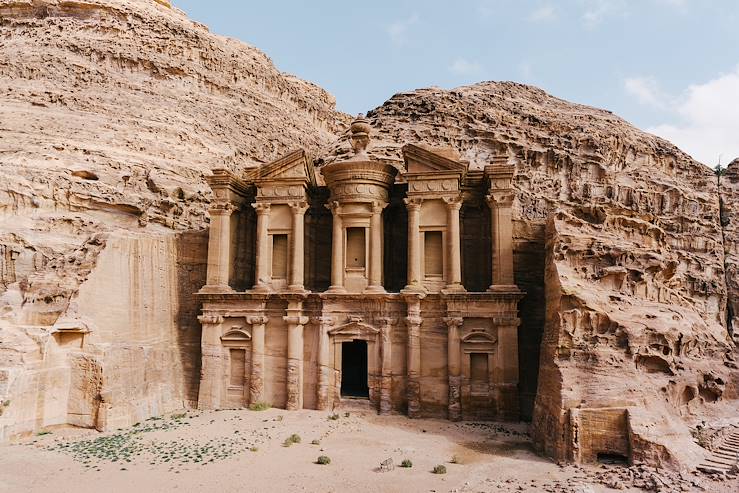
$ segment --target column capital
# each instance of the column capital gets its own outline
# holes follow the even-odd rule
[[[321,325],[319,326],[326,327],[333,326],[335,323],[335,317],[331,316],[317,316],[311,318],[311,322],[312,321]]]
[[[210,215],[225,215],[229,216],[238,209],[237,205],[231,202],[223,201],[215,201],[210,204],[209,211]]]
[[[307,210],[309,206],[306,201],[295,201],[293,202],[289,202],[288,205],[292,210],[293,214],[298,215],[304,215]]]
[[[447,205],[450,210],[457,210],[461,209],[463,203],[463,199],[461,195],[456,196],[446,196],[441,198]]]
[[[409,316],[405,319],[408,326],[411,327],[417,328],[418,327],[422,324],[423,318],[419,316]]]
[[[377,201],[373,201],[371,204],[371,209],[373,214],[377,214],[382,212],[383,209],[387,207],[388,203],[386,202]]]
[[[267,324],[269,319],[265,316],[263,315],[260,315],[256,316],[247,316],[246,319],[247,323],[251,325],[263,325]]]
[[[339,202],[334,200],[326,203],[325,206],[328,209],[335,215],[340,214],[341,210],[341,206]]]
[[[269,213],[271,208],[271,204],[267,202],[256,202],[252,204],[252,206],[256,211],[258,215],[264,215]]]
[[[198,317],[199,322],[203,325],[217,325],[223,323],[224,319],[222,315],[212,314],[206,313],[199,316]]]
[[[418,210],[421,206],[423,199],[419,197],[408,197],[403,199],[404,203],[406,204],[406,208],[410,210]]]
[[[379,322],[383,328],[388,327],[397,323],[397,318],[389,317],[380,317],[376,319]]]
[[[486,200],[490,207],[511,207],[514,199],[514,194],[513,190],[505,190],[503,191],[492,191],[486,195]]]
[[[309,317],[305,316],[283,316],[283,320],[289,324],[289,325],[300,326],[307,324],[309,320]]]
[[[449,329],[455,328],[456,327],[460,327],[463,323],[464,319],[460,316],[452,316],[450,317],[446,317],[442,320],[445,322]]]

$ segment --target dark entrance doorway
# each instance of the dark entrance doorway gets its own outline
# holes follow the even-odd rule
[[[369,398],[368,379],[368,371],[367,342],[362,340],[355,340],[342,343],[342,360],[341,393],[342,396],[350,397]]]

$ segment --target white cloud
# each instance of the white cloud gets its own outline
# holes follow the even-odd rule
[[[411,27],[419,22],[419,16],[415,13],[405,19],[399,20],[387,26],[386,31],[392,43],[398,46],[404,45],[408,40],[408,32]]]
[[[624,87],[628,93],[636,97],[640,103],[658,108],[664,108],[668,103],[668,97],[660,88],[658,83],[654,77],[632,77],[624,80]]]
[[[482,66],[479,62],[468,60],[464,58],[456,58],[453,62],[449,67],[450,71],[458,75],[473,75],[482,72]]]
[[[581,17],[584,26],[588,29],[594,29],[599,25],[607,18],[613,16],[622,16],[627,14],[627,6],[625,0],[579,0],[583,10]]]
[[[531,22],[545,22],[554,20],[557,16],[557,13],[555,7],[551,5],[544,5],[534,10],[529,14],[528,19]]]
[[[739,156],[739,82],[739,65],[733,72],[722,75],[705,83],[690,86],[681,97],[677,99],[675,111],[677,121],[656,126],[646,130],[671,141],[703,163],[712,166],[718,163],[720,155],[724,164]]]

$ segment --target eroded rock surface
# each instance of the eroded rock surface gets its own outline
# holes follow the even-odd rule
[[[598,453],[633,455],[633,460],[666,465],[693,465],[702,452],[690,435],[690,428],[703,419],[736,413],[736,351],[726,326],[727,295],[717,181],[712,171],[665,141],[636,129],[609,112],[562,101],[535,88],[513,83],[484,83],[452,90],[426,89],[397,95],[368,114],[382,141],[370,153],[399,162],[399,141],[452,147],[475,168],[498,158],[516,165],[515,239],[516,283],[529,294],[520,305],[522,322],[519,339],[523,411],[533,409],[533,435],[541,451],[559,459],[596,460]],[[331,148],[332,155],[344,156],[349,146],[344,141]],[[542,337],[541,368],[536,371]]]
[[[122,425],[196,401],[199,358],[199,325],[195,317],[198,305],[190,296],[204,283],[208,193],[204,178],[216,166],[240,172],[301,146],[314,151],[329,142],[344,116],[336,112],[333,97],[318,87],[278,71],[262,52],[241,42],[214,35],[163,0],[92,0],[88,1],[2,0],[0,4],[0,299],[0,404],[0,437],[65,422],[103,427]]]

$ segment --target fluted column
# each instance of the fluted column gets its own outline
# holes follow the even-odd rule
[[[444,320],[448,328],[448,379],[449,383],[448,408],[448,419],[455,421],[461,420],[461,401],[460,397],[461,391],[461,346],[459,330],[463,322],[463,317],[447,317]]]
[[[380,318],[379,321],[381,325],[381,369],[380,398],[379,413],[384,415],[392,412],[392,327],[397,321],[391,318]]]
[[[305,213],[308,207],[306,202],[289,203],[292,213],[292,236],[291,265],[289,289],[293,291],[304,291],[304,223]]]
[[[492,284],[488,290],[505,290],[514,288],[512,234],[513,236],[512,217],[512,209],[513,193],[506,192],[488,194],[487,199],[491,213],[492,253]]]
[[[447,206],[447,223],[448,227],[447,234],[447,253],[448,265],[445,291],[455,291],[460,292],[465,290],[461,282],[461,253],[460,230],[460,211],[462,204],[461,197],[444,198]]]
[[[329,359],[330,353],[330,344],[329,331],[334,322],[334,317],[323,316],[316,318],[319,326],[318,374],[317,399],[317,410],[330,410],[330,363]]]
[[[255,209],[257,214],[256,241],[256,255],[255,284],[254,289],[264,291],[268,290],[271,279],[269,272],[268,260],[269,254],[269,241],[268,230],[269,226],[270,204],[268,203],[259,202],[252,204]]]
[[[420,315],[420,300],[417,299],[408,301],[408,315],[406,319],[408,335],[407,340],[407,388],[408,416],[411,418],[416,418],[420,416],[420,364],[421,359],[420,348],[420,328],[422,323],[422,319]]]
[[[268,319],[266,316],[248,316],[246,319],[248,324],[252,325],[251,340],[251,362],[250,385],[250,404],[254,404],[264,402],[264,370],[265,348],[265,332]]]
[[[376,202],[372,204],[372,215],[370,219],[370,254],[369,277],[369,284],[367,288],[368,292],[380,293],[385,292],[382,282],[382,252],[383,248],[382,231],[382,211],[387,204],[383,204]]]
[[[207,280],[203,292],[225,292],[232,291],[229,285],[230,276],[231,246],[231,217],[236,208],[233,204],[226,202],[218,202],[213,204],[209,211],[210,215],[210,226],[208,251]]]
[[[408,213],[408,249],[407,284],[404,290],[414,292],[420,292],[424,291],[421,279],[420,237],[420,217],[421,199],[413,198],[404,198]]]
[[[221,396],[223,384],[222,352],[223,348],[220,340],[223,317],[219,315],[209,314],[204,314],[198,317],[202,327],[201,336],[201,375],[198,399],[198,409],[218,409],[221,405]]]
[[[340,205],[336,202],[326,205],[332,212],[333,217],[332,226],[332,251],[331,274],[331,285],[328,292],[345,292],[343,284],[344,280],[343,237],[343,223],[340,212]]]
[[[286,410],[295,410],[302,409],[303,405],[303,354],[304,350],[303,337],[303,330],[304,326],[308,321],[308,317],[302,316],[302,302],[292,300],[288,302],[287,316],[283,317],[288,326],[287,376],[287,399]]]

